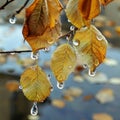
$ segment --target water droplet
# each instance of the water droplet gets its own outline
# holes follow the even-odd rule
[[[100,34],[96,36],[99,41],[100,39],[100,42],[103,38],[104,37]]]
[[[57,86],[59,89],[63,89],[64,87],[64,83],[62,81],[61,83],[57,82]]]
[[[19,89],[22,90],[22,86],[20,84]]]
[[[49,46],[48,48],[44,48],[45,53],[46,52],[49,52],[50,50]]]
[[[50,44],[53,44],[55,42],[52,38],[52,40],[48,40],[46,41]]]
[[[48,80],[51,80],[51,75],[50,74],[46,75],[48,76]]]
[[[14,55],[15,55],[15,52],[13,52],[9,54]]]
[[[31,59],[36,60],[39,58],[38,52],[33,53],[32,51],[31,55]]]
[[[80,30],[82,32],[86,31],[88,28],[87,26],[83,26]]]
[[[75,27],[74,26],[70,26],[70,30],[73,31],[75,30]]]
[[[95,71],[91,71],[90,68],[88,72],[89,76],[93,77],[97,74],[96,73]]]
[[[30,112],[32,114],[30,115],[36,116],[38,113],[38,109],[37,104],[38,103],[34,102]]]
[[[72,22],[69,20],[68,18],[68,22]]]
[[[97,66],[99,65],[99,61],[100,60],[96,59],[94,64]]]
[[[79,40],[73,40],[73,44],[74,46],[78,46],[80,44]]]
[[[53,88],[55,87],[51,86],[51,92],[55,89]]]
[[[83,64],[83,68],[87,69],[86,68],[88,67],[87,64]]]
[[[15,16],[11,16],[13,17],[9,18],[9,22],[12,24],[15,24],[17,19],[16,18]]]

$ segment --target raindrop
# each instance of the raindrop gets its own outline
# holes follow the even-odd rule
[[[82,32],[86,31],[88,28],[87,26],[83,26],[80,30]]]
[[[31,55],[31,59],[36,60],[39,58],[38,52],[33,53],[32,51]]]
[[[51,92],[55,89],[53,88],[55,87],[51,86]]]
[[[50,50],[49,46],[48,48],[44,48],[45,53],[46,52],[49,52]]]
[[[63,89],[64,87],[64,83],[62,81],[61,83],[57,82],[57,86],[59,89]]]
[[[20,84],[19,89],[22,90],[22,86]]]
[[[16,18],[15,16],[11,16],[13,17],[9,18],[9,22],[12,24],[15,24],[17,19]]]
[[[104,37],[100,34],[96,36],[99,41],[100,39],[100,42],[103,38]]]
[[[89,76],[93,77],[97,74],[96,73],[95,71],[91,71],[89,68],[88,74]]]
[[[73,44],[74,46],[78,46],[80,44],[79,40],[73,40]]]
[[[50,74],[46,75],[48,76],[48,80],[51,80],[51,75]]]
[[[86,68],[88,67],[87,64],[83,64],[83,68],[87,69]]]
[[[15,52],[13,52],[9,54],[14,55],[15,55]]]
[[[52,40],[48,40],[46,41],[50,44],[52,44],[56,41]]]
[[[68,22],[72,22],[69,20],[68,18]]]
[[[74,26],[70,26],[70,30],[73,31],[75,30],[75,27]]]
[[[37,104],[38,103],[34,102],[30,112],[32,114],[30,115],[36,116],[38,113],[38,109]]]

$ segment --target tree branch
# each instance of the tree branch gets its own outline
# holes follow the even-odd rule
[[[5,4],[0,7],[0,10],[2,10],[9,4],[14,1],[16,0],[7,0]]]
[[[32,52],[32,50],[23,50],[19,51],[0,51],[0,54],[4,54],[17,53],[21,53]],[[69,35],[73,33],[73,31],[69,30],[71,31],[69,31],[66,33],[62,35],[57,39],[59,39],[63,38],[67,36],[71,36]],[[77,28],[74,29],[77,30]]]

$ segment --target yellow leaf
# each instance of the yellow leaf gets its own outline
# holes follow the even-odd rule
[[[33,52],[34,52],[40,49],[45,48],[49,46],[55,42],[57,40],[61,33],[60,21],[59,18],[60,12],[62,9],[62,7],[59,1],[60,0],[35,0],[31,6],[30,7],[26,9],[26,18],[25,23],[23,29],[23,35],[24,37],[28,42],[32,48]]]
[[[78,6],[80,14],[81,14],[81,16],[87,20],[91,20],[92,19],[100,14],[100,4],[99,0],[79,0]]]
[[[107,46],[107,42],[105,38],[100,32],[100,31],[97,30],[97,28],[91,25],[90,28],[89,28],[85,30],[81,29],[77,31],[76,31],[75,35],[73,39],[73,43],[75,47],[77,52],[78,62],[78,63],[82,65],[86,65],[88,66],[91,73],[94,71],[95,71],[96,67],[100,65],[99,64],[103,62],[104,58],[105,58]]]
[[[58,82],[61,83],[65,80],[66,80],[69,74],[74,70],[76,63],[76,55],[74,51],[70,45],[68,44],[64,44],[60,46],[59,46],[53,54],[52,57],[51,64],[51,68]]]
[[[81,28],[83,26],[89,26],[90,22],[89,20],[84,20],[86,19],[82,18],[79,10],[78,7],[79,0],[69,0],[69,1],[66,8],[66,14],[69,21],[78,28]]]
[[[21,76],[20,83],[21,84],[24,95],[31,101],[40,102],[44,101],[50,94],[51,88],[50,82],[48,81],[47,76],[41,69],[41,68],[37,66],[32,66],[34,67],[27,68],[23,73]]]
[[[114,0],[100,0],[101,4],[105,6],[109,4],[109,3],[113,1]]]

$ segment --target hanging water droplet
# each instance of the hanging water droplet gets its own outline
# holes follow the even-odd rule
[[[73,44],[74,46],[78,46],[80,44],[79,40],[73,40]]]
[[[9,22],[12,24],[15,24],[17,19],[16,18],[15,16],[11,16],[13,17],[9,18]]]
[[[51,75],[50,74],[46,75],[48,76],[48,80],[51,80]]]
[[[51,86],[51,92],[55,89],[53,88],[55,87]]]
[[[22,90],[22,86],[20,84],[19,89]]]
[[[91,71],[89,68],[88,74],[89,76],[93,77],[97,74],[96,73],[95,71]]]
[[[38,52],[33,53],[32,51],[31,55],[31,59],[36,60],[39,58]]]
[[[72,22],[69,20],[68,18],[68,22]]]
[[[64,83],[62,81],[61,83],[57,82],[57,86],[59,89],[63,89],[64,87]]]
[[[103,38],[104,37],[100,34],[99,34],[95,37],[97,37],[97,39],[101,41]]]
[[[86,68],[88,67],[87,64],[83,64],[83,68],[87,69]]]
[[[48,48],[44,48],[45,53],[46,52],[49,52],[50,50],[49,46]]]
[[[75,30],[75,27],[74,26],[70,26],[70,30],[73,31]]]
[[[37,104],[38,103],[34,102],[30,112],[32,114],[30,115],[36,116],[38,113],[38,109]]]
[[[9,54],[14,55],[15,55],[15,52],[13,52]]]

